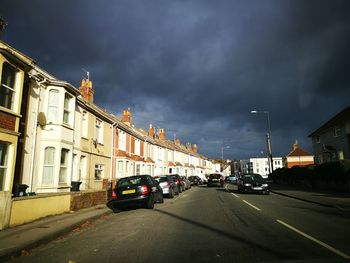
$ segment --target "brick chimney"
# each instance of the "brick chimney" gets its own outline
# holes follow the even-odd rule
[[[133,124],[132,119],[132,115],[130,110],[129,108],[124,110],[123,111],[122,118],[122,122],[128,125],[132,125]]]
[[[148,135],[153,138],[154,138],[155,132],[154,128],[151,123],[148,131]]]
[[[87,80],[83,79],[81,83],[80,91],[83,97],[87,102],[92,103],[93,103],[94,94],[94,90],[92,88],[92,81],[88,79]]]
[[[196,144],[193,144],[192,147],[192,149],[194,153],[198,153],[198,149]]]
[[[165,140],[165,133],[164,129],[159,129],[159,133],[158,136],[159,134],[159,139],[164,140]]]
[[[187,142],[186,144],[186,148],[190,150],[192,149],[191,143]]]
[[[177,138],[174,140],[175,145],[180,146],[181,144],[180,140]]]

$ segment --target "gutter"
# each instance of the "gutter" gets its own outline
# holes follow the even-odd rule
[[[110,182],[112,182],[113,174],[113,164],[114,160],[113,159],[115,146],[115,140],[114,136],[115,132],[114,131],[114,127],[116,128],[118,127],[118,123],[116,122],[115,121],[112,125],[112,139],[111,154],[110,171]]]
[[[38,127],[38,120],[35,121],[36,125],[34,131],[34,136],[32,148],[32,153],[30,173],[29,180],[29,186],[30,192],[33,192],[33,182],[34,176],[33,178],[34,171],[34,167],[36,148],[37,139]],[[47,80],[44,76],[44,79],[40,81],[40,80],[37,75],[29,75],[30,78],[35,80],[36,81],[39,88],[38,101],[37,100],[36,113],[36,118],[38,118],[38,116],[40,105],[41,88],[44,88],[43,84],[48,81]]]

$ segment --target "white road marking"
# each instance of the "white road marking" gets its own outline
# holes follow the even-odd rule
[[[284,222],[280,220],[277,220],[277,222],[292,230],[297,233],[314,242],[326,248],[332,252],[346,259],[350,259],[350,256],[340,251],[325,243],[299,230]]]
[[[250,206],[258,211],[261,211],[261,209],[253,205],[245,200],[241,200]]]
[[[239,196],[233,193],[230,193],[237,198],[239,198]]]

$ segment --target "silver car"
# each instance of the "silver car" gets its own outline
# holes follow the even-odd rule
[[[177,186],[172,176],[170,175],[163,175],[155,177],[155,180],[158,181],[159,184],[163,191],[163,195],[165,195],[169,197],[169,198],[173,198],[174,196],[179,194],[179,191]]]

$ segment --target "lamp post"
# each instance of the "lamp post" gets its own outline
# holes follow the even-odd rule
[[[269,172],[272,173],[274,169],[273,168],[273,159],[272,150],[271,137],[271,133],[270,118],[269,111],[260,111],[252,110],[251,113],[254,114],[267,114],[268,132],[266,136],[267,140],[267,148],[269,159],[270,160],[269,163],[270,163],[269,168]]]
[[[222,169],[221,169],[223,173],[223,169],[224,155],[224,149],[227,149],[231,147],[229,146],[224,146],[222,147],[221,148],[221,164],[222,162],[221,166],[222,164]]]
[[[225,146],[221,148],[222,153],[221,151],[222,154],[221,155],[222,162],[224,158],[224,149],[227,149],[231,147],[229,146]]]

